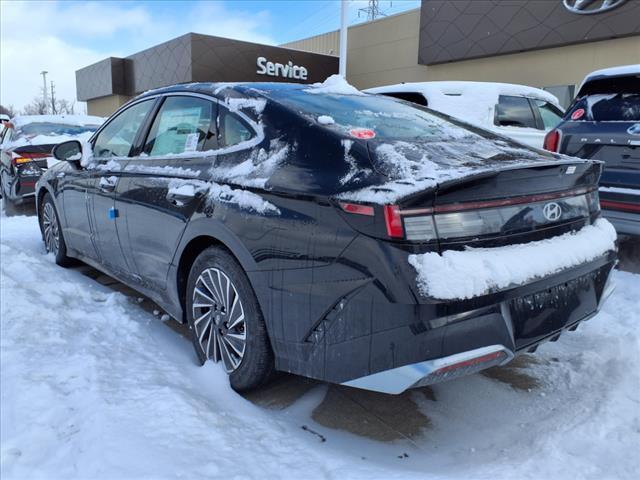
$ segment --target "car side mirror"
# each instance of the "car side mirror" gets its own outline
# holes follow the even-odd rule
[[[52,152],[53,156],[58,160],[65,161],[80,161],[82,158],[82,146],[80,142],[76,140],[69,140],[56,145],[53,147]]]

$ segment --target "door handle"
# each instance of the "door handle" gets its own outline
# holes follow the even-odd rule
[[[188,184],[186,184],[176,189],[170,189],[166,195],[166,199],[171,203],[177,206],[183,206],[197,196],[198,192],[196,186]]]
[[[109,177],[101,177],[100,179],[99,186],[102,191],[107,192],[113,192],[115,189],[118,181],[117,177],[113,176]]]

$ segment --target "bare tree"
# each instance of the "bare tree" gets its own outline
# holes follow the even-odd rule
[[[59,99],[61,100],[56,100],[56,104],[55,111],[59,114],[75,114],[75,101],[71,101],[64,99]]]
[[[11,105],[7,105],[7,106],[0,105],[0,114],[5,114],[9,116],[11,118],[13,118],[17,113],[16,109]]]
[[[41,96],[33,98],[32,102],[24,107],[23,112],[26,115],[44,115],[47,111],[47,106]]]

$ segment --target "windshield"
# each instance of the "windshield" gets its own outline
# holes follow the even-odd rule
[[[448,137],[460,138],[474,135],[474,133],[414,106],[385,96],[363,95],[333,95],[308,93],[301,90],[273,91],[270,96],[280,103],[306,116],[312,116],[320,123],[332,128],[339,128],[346,131],[365,130],[373,132],[367,138],[405,140],[427,140]]]
[[[16,132],[18,136],[33,137],[39,135],[55,136],[60,135],[66,135],[75,136],[87,132],[94,132],[98,127],[98,125],[86,125],[82,126],[50,123],[30,123],[22,126],[17,129]]]

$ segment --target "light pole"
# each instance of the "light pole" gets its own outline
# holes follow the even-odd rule
[[[346,79],[347,43],[347,29],[348,7],[348,0],[341,0],[341,23],[340,34],[339,57],[339,73],[342,77]]]
[[[47,94],[47,89],[46,76],[48,72],[47,71],[43,71],[40,73],[43,77],[43,90],[44,114],[47,114],[48,109]]]

